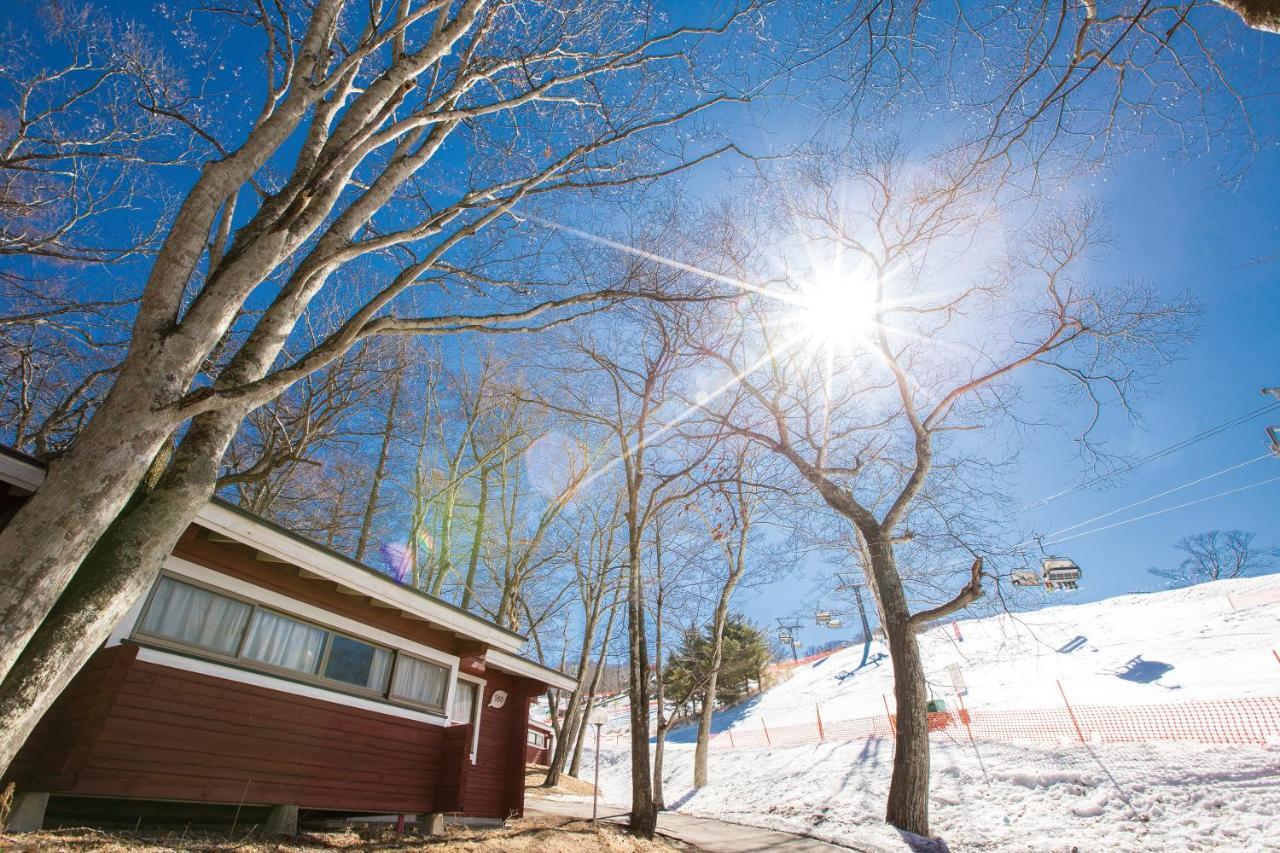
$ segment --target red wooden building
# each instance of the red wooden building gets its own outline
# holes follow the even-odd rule
[[[548,766],[554,749],[554,731],[551,726],[531,719],[528,724],[527,739],[525,758],[527,763],[543,766]]]
[[[256,815],[284,832],[296,825],[296,815],[409,814],[438,826],[441,814],[500,820],[522,814],[529,703],[548,686],[572,688],[568,677],[518,656],[524,638],[315,544],[227,503],[210,502],[184,535],[147,597],[134,607],[40,723],[6,776],[19,790],[10,828],[37,828],[41,823],[155,820],[170,824],[215,819],[220,808],[237,808],[243,826]],[[39,463],[8,451],[0,453],[0,520],[43,480]]]

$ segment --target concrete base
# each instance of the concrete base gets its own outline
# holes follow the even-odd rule
[[[427,835],[443,835],[445,832],[445,816],[441,813],[431,813],[420,816],[419,830]]]
[[[263,829],[264,833],[268,835],[278,835],[293,836],[298,834],[298,805],[280,805],[272,808]]]
[[[449,816],[445,818],[446,825],[460,826],[472,828],[497,828],[506,826],[506,822],[498,818],[465,817],[459,816]]]
[[[15,795],[5,829],[9,832],[28,832],[37,831],[43,828],[44,817],[50,794],[46,792],[20,792]]]

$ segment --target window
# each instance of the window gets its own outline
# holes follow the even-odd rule
[[[385,692],[391,665],[391,654],[388,650],[342,635],[332,634],[323,675],[327,678],[365,688],[381,693]]]
[[[227,654],[235,654],[252,608],[250,605],[165,576],[159,580],[144,618],[141,623],[140,630],[151,635]]]
[[[259,608],[255,613],[242,655],[269,665],[314,675],[318,669],[328,633],[323,629]]]
[[[470,724],[474,722],[474,715],[476,708],[479,685],[475,683],[459,680],[456,685],[450,717],[451,722],[463,724]]]
[[[447,668],[400,653],[398,657],[391,692],[393,696],[438,710],[443,711],[450,672]]]
[[[531,729],[528,733],[528,743],[538,748],[545,748],[547,745],[547,737],[545,733]]]
[[[349,692],[375,696],[386,701],[412,703],[443,715],[451,668],[352,637],[167,575],[160,576],[134,633],[138,638],[166,645],[199,650],[248,668],[290,671],[298,679]],[[472,722],[479,698],[475,683],[459,682],[452,708],[454,721]]]

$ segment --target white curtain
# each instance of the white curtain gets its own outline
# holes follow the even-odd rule
[[[242,654],[246,657],[276,666],[311,674],[317,673],[327,633],[322,629],[260,609],[255,614]]]
[[[141,626],[144,632],[207,648],[229,654],[234,654],[250,611],[249,605],[167,577],[162,577],[157,584],[156,590]]]
[[[375,653],[370,667],[369,676],[365,686],[380,692],[385,692],[391,667],[392,657],[391,653],[385,649],[375,648]]]
[[[449,675],[448,669],[401,654],[395,671],[393,693],[402,698],[437,708],[443,708]]]
[[[460,680],[456,684],[452,709],[449,720],[454,723],[465,724],[472,724],[476,702],[478,685]]]

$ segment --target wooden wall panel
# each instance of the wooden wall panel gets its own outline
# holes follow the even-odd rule
[[[413,812],[432,811],[443,728],[427,724],[158,665],[134,661],[68,793],[264,804],[287,803],[312,808]]]

